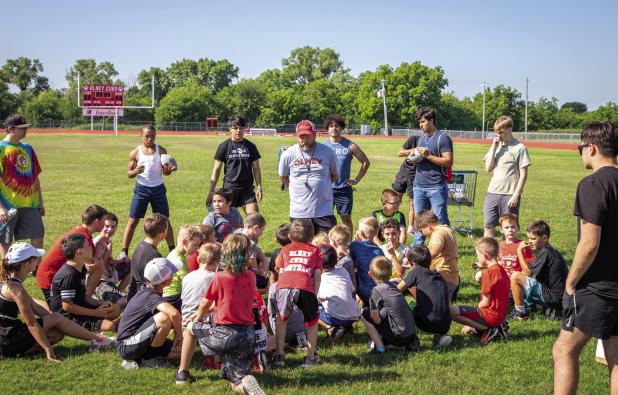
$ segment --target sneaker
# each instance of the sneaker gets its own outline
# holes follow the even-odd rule
[[[154,369],[165,368],[170,368],[174,367],[172,365],[161,358],[155,358],[151,359],[144,359],[142,362],[142,366],[150,368],[156,368]]]
[[[420,351],[420,340],[419,340],[417,335],[415,334],[414,333],[412,342],[407,345],[406,344],[405,350],[406,348],[406,352],[415,353],[419,351]]]
[[[129,258],[127,253],[123,250],[119,253],[119,254],[117,258],[117,260],[122,260],[126,258],[127,259]]]
[[[260,351],[257,356],[259,368],[259,371],[262,373],[268,370],[269,368],[268,357],[266,351]]]
[[[94,340],[93,339],[90,343],[89,352],[98,352],[116,348],[117,344],[116,340],[115,338],[107,337],[104,336],[102,341]]]
[[[273,366],[280,367],[284,367],[285,365],[285,356],[281,354],[275,354],[273,358],[273,363],[272,361]]]
[[[557,309],[553,308],[548,308],[544,310],[543,313],[546,318],[550,320],[556,320],[560,318],[560,313]]]
[[[443,348],[449,346],[452,342],[452,337],[447,335],[434,335],[433,340],[433,344],[434,346]]]
[[[247,395],[267,395],[262,389],[257,381],[254,376],[250,375],[246,375],[248,376],[243,377],[242,381],[241,381],[244,393]]]
[[[190,374],[188,370],[183,370],[181,371],[176,371],[175,376],[175,383],[179,385],[187,384],[195,382],[195,378]]]
[[[341,338],[345,333],[345,329],[342,327],[332,327],[328,329],[328,334],[331,340],[335,341]]]
[[[221,364],[215,361],[213,357],[212,356],[208,356],[203,359],[202,364],[203,365],[215,370],[220,370],[221,368]]]
[[[372,348],[365,354],[368,355],[378,355],[385,354],[386,352],[386,350],[379,350],[376,348]]]
[[[303,331],[301,332],[296,333],[296,338],[297,342],[296,351],[299,352],[306,352],[308,349],[308,344],[306,336],[306,332]]]
[[[345,327],[344,328],[344,335],[346,335],[350,336],[354,335],[354,329],[352,325]]]
[[[507,317],[507,319],[515,319],[520,321],[524,321],[528,320],[528,314],[524,311],[525,312],[516,311],[518,310],[513,310]]]
[[[139,366],[137,362],[133,360],[123,360],[121,364],[121,367],[125,370],[135,370],[139,369]]]
[[[314,354],[316,355],[312,359],[307,356],[304,361],[301,365],[302,368],[308,369],[313,367],[318,364],[322,363],[322,361],[317,353]]]
[[[483,332],[483,334],[481,337],[480,342],[482,345],[486,345],[497,338],[498,338],[499,334],[499,329],[495,327],[493,328],[489,328]]]
[[[509,325],[507,321],[506,320],[502,322],[498,328],[499,332],[499,337],[501,338],[508,339],[509,335]]]

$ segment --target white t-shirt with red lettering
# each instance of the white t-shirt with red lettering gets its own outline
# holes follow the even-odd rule
[[[280,259],[278,259],[275,267],[279,274],[279,278],[277,285],[277,289],[291,288],[304,290],[315,294],[314,275],[315,270],[322,270],[322,259],[318,248],[310,244],[294,242],[283,247],[279,255]]]

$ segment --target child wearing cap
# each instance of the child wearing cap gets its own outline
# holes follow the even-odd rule
[[[127,370],[137,369],[141,366],[156,368],[169,367],[164,359],[178,358],[183,336],[180,313],[170,304],[165,301],[162,296],[163,288],[171,283],[173,274],[179,269],[165,258],[155,258],[146,264],[144,271],[145,286],[141,288],[129,302],[120,320],[117,339],[118,343],[117,349],[122,359],[122,367]],[[167,338],[172,328],[174,332],[173,341]]]
[[[9,248],[0,268],[0,357],[13,357],[18,355],[30,353],[39,349],[43,349],[49,361],[59,362],[51,345],[58,342],[66,335],[79,339],[91,341],[91,350],[96,350],[114,345],[114,340],[91,332],[74,322],[56,313],[51,313],[45,309],[32,298],[22,284],[30,272],[35,270],[44,251],[24,242],[19,242],[14,244]],[[19,314],[25,322],[18,319]]]
[[[222,246],[221,267],[223,271],[216,273],[200,304],[198,311],[192,317],[186,328],[180,363],[175,379],[176,384],[190,383],[195,380],[188,370],[198,341],[204,356],[222,355],[221,377],[230,381],[233,391],[259,395],[264,393],[254,377],[249,374],[251,368],[254,351],[254,318],[252,307],[256,283],[255,274],[249,270],[250,250],[251,243],[248,237],[242,234],[234,233],[226,237]],[[213,325],[201,321],[214,304]]]

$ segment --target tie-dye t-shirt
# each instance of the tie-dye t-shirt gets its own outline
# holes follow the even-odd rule
[[[30,145],[23,143],[12,144],[5,141],[0,141],[0,173],[1,177],[0,190],[0,200],[7,209],[12,207],[19,208],[40,208],[39,195],[36,186],[36,181],[41,169],[35,153],[33,149]]]

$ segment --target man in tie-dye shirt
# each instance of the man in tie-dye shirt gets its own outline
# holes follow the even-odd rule
[[[42,218],[44,211],[43,201],[38,176],[41,170],[37,157],[33,148],[28,144],[21,142],[26,136],[29,125],[23,116],[17,114],[7,118],[4,124],[6,131],[6,136],[0,143],[0,228],[0,255],[4,257],[13,239],[18,240],[30,239],[33,246],[37,248],[43,248],[44,229]],[[16,209],[14,213],[9,210]]]

